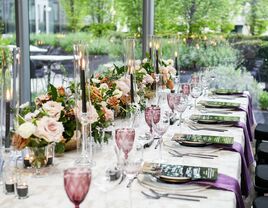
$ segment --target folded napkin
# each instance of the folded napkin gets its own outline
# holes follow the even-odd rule
[[[248,167],[254,162],[254,158],[251,146],[249,132],[248,134],[248,129],[246,125],[242,122],[239,122],[234,126],[242,128],[244,133],[245,143],[245,148],[244,153],[246,162]]]
[[[245,208],[245,205],[244,205],[240,187],[238,181],[235,179],[229,176],[223,174],[219,174],[216,181],[207,181],[203,180],[197,181],[192,181],[191,183],[203,185],[209,185],[214,188],[231,191],[235,193],[236,199],[236,207],[239,208]]]
[[[246,196],[247,197],[250,191],[252,184],[252,183],[249,170],[246,161],[245,156],[243,150],[243,149],[240,143],[235,142],[233,145],[218,145],[216,146],[225,149],[223,150],[227,150],[234,151],[240,153],[241,158],[242,162],[241,182],[241,188],[242,194]]]

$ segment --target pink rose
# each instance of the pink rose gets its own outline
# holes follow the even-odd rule
[[[114,119],[114,112],[106,107],[102,107],[103,113],[104,111],[104,116],[106,121],[113,121]]]
[[[55,118],[48,117],[46,116],[37,121],[37,126],[35,134],[36,137],[42,138],[48,142],[57,142],[61,141],[62,137],[62,133],[64,132],[64,128],[62,122],[58,122]]]
[[[143,78],[143,79],[142,83],[145,84],[152,84],[154,81],[154,79],[152,78],[153,77],[148,74],[146,74]]]
[[[87,109],[88,115],[87,113],[87,118],[89,121],[89,123],[93,123],[97,121],[98,121],[99,117],[99,116],[94,106],[88,103],[87,104]],[[75,113],[78,119],[81,120],[81,116],[82,112],[81,110],[82,108],[82,104],[80,100],[77,104],[77,107],[75,109]]]
[[[65,108],[61,105],[62,104],[54,101],[47,101],[49,102],[44,103],[42,107],[45,112],[47,112],[47,113],[50,117],[55,118],[58,120],[59,120],[61,113],[61,111]]]
[[[120,78],[116,83],[117,87],[123,92],[123,95],[127,95],[130,91],[130,80],[128,78],[124,77]]]

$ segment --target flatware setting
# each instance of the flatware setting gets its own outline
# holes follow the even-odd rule
[[[182,200],[187,201],[200,202],[200,199],[197,199],[193,197],[191,198],[189,198],[185,196],[176,195],[166,194],[159,194],[155,192],[150,191],[153,193],[149,194],[143,191],[141,191],[142,194],[148,198],[153,199],[167,198],[172,199]]]
[[[174,157],[182,157],[186,156],[189,157],[193,157],[207,159],[214,159],[219,156],[210,154],[189,153],[179,153],[178,151],[174,150],[170,150],[169,153],[171,155]]]

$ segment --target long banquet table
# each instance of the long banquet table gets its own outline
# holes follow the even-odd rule
[[[55,163],[53,167],[47,169],[47,175],[40,178],[29,177],[28,181],[29,185],[29,198],[22,200],[17,199],[14,195],[5,195],[0,192],[0,208],[37,208],[35,207],[49,208],[55,207],[60,208],[74,207],[69,200],[65,192],[63,182],[63,169],[72,165],[79,153],[73,152],[65,153],[64,157],[55,158]],[[214,159],[206,159],[190,157],[173,157],[167,152],[168,148],[165,144],[175,132],[214,135],[222,135],[234,137],[234,141],[240,143],[244,148],[245,140],[242,128],[228,127],[228,131],[224,132],[215,132],[202,130],[200,131],[192,131],[185,123],[180,126],[172,125],[164,137],[163,156],[170,164],[181,164],[197,166],[213,167],[217,168],[220,173],[233,177],[240,183],[241,181],[241,158],[239,153],[225,150],[217,149],[212,146],[197,148],[185,147],[181,146],[178,150],[182,152],[208,152],[212,151],[218,157]],[[112,140],[107,144],[103,144],[101,148],[94,148],[94,158],[96,165],[92,170],[93,174],[92,183],[88,194],[85,200],[80,207],[97,208],[124,208],[129,207],[129,191],[126,187],[128,180],[124,180],[119,186],[118,181],[111,186],[107,186],[103,185],[103,178],[105,170],[115,164],[116,158],[114,150],[114,144]],[[225,208],[236,208],[236,198],[233,192],[205,187],[192,192],[194,194],[203,195],[208,197],[208,199],[203,199],[199,202],[191,202],[173,199],[162,198],[157,200],[147,198],[141,194],[142,190],[148,193],[148,189],[135,180],[132,184],[131,191],[133,208],[160,207],[164,207],[175,208],[179,207],[188,208],[206,208],[210,207]],[[153,161],[158,159],[158,150],[154,149],[156,142],[153,145],[145,149],[143,155],[144,161]],[[144,134],[145,131],[148,131],[148,127],[145,122],[143,113],[141,113],[136,131],[138,135]],[[247,108],[249,100],[245,97],[234,97],[234,101],[240,102],[243,107]],[[243,111],[234,111],[232,115],[240,116],[242,122],[246,122],[246,113]],[[192,114],[194,110],[187,108],[183,115],[184,119],[188,117]],[[161,107],[168,107],[164,102]]]

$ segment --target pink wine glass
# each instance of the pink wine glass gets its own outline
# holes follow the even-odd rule
[[[154,121],[154,123],[158,123],[160,118],[156,117],[158,116],[154,116],[154,119],[153,117],[154,113],[152,112],[158,111],[156,112],[160,112],[160,107],[159,107],[149,106],[151,107],[146,107],[145,112],[145,120],[150,129],[150,131],[151,135],[153,131],[152,126],[152,118]],[[156,115],[158,114],[154,114]]]
[[[167,94],[167,98],[168,104],[169,106],[172,111],[173,114],[174,112],[174,110],[177,104],[180,103],[181,96],[179,94],[175,93],[169,93]]]
[[[89,190],[89,189],[91,182],[91,171],[89,168],[81,167],[74,167],[76,168],[71,168],[64,170],[64,184],[65,190],[70,200],[75,206],[75,208],[79,208],[79,206],[84,200]]]
[[[131,128],[118,128],[120,129],[116,129],[115,134],[115,139],[118,149],[123,151],[124,153],[124,158],[127,159],[128,157],[128,153],[132,150],[135,138],[135,129]]]

